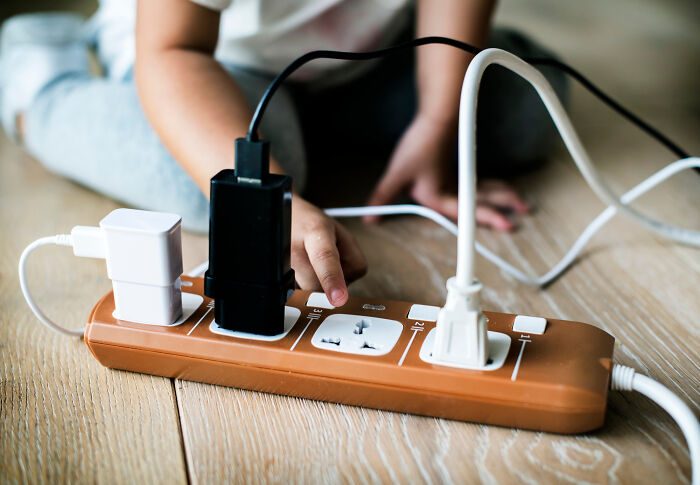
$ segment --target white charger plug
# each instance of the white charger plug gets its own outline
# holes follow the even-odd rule
[[[181,282],[180,278],[183,272],[181,241],[181,216],[174,214],[121,208],[113,211],[100,221],[100,229],[104,246],[108,276],[112,280],[115,304],[115,315],[117,319],[141,323],[168,325],[177,320],[182,314]],[[74,251],[77,256],[78,242],[74,236]]]
[[[37,247],[46,244],[71,245],[76,256],[106,259],[108,277],[112,280],[116,319],[146,324],[167,325],[174,323],[183,313],[181,288],[182,262],[181,235],[181,217],[176,214],[121,208],[113,211],[101,220],[99,226],[75,226],[70,234],[39,239],[26,248],[21,257],[19,266],[20,282],[25,298],[34,312],[41,321],[53,329],[63,333],[78,334],[78,331],[67,330],[57,325],[42,313],[34,303],[27,287],[24,268],[28,254]]]

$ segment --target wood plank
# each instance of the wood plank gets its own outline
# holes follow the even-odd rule
[[[16,264],[24,247],[38,237],[68,232],[76,224],[95,224],[117,204],[49,173],[3,137],[0,141],[0,287],[0,473],[0,483],[185,483],[186,474],[174,392],[170,379],[105,369],[97,363],[81,340],[59,335],[42,326],[27,307],[19,288]],[[33,252],[28,265],[28,280],[36,300],[44,311],[63,325],[74,328],[82,326],[96,300],[111,288],[103,261],[75,258],[69,248],[47,247]]]

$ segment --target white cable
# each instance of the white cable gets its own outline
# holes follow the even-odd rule
[[[573,262],[579,255],[585,246],[599,230],[617,214],[617,209],[613,207],[608,207],[589,223],[584,230],[564,256],[544,274],[539,276],[530,276],[496,254],[477,241],[475,243],[476,251],[489,261],[514,278],[524,283],[536,286],[543,286],[557,279]],[[458,234],[457,224],[432,209],[423,206],[411,204],[394,205],[328,208],[324,212],[331,217],[342,218],[371,216],[406,215],[415,215],[429,219],[436,223],[454,235]],[[691,168],[700,168],[700,157],[691,157],[673,162],[659,170],[624,194],[619,198],[623,203],[628,204],[680,171]],[[188,276],[197,277],[202,275],[208,267],[208,260],[189,271]]]
[[[677,396],[661,384],[646,376],[636,373],[634,369],[625,366],[615,365],[612,372],[611,389],[627,391],[634,390],[648,397],[664,409],[677,423],[684,435],[688,445],[692,472],[692,485],[700,485],[700,472],[698,468],[700,464],[700,425],[697,418],[691,409]]]
[[[67,329],[59,325],[46,316],[38,307],[31,296],[26,279],[26,261],[30,253],[39,247],[53,244],[65,246],[73,246],[72,235],[62,234],[38,239],[26,247],[20,257],[18,268],[21,291],[30,308],[40,322],[49,328],[59,333],[71,336],[83,336],[84,332],[84,328],[75,330]]]
[[[490,64],[498,64],[512,71],[530,83],[540,96],[573,159],[586,181],[599,198],[639,224],[668,239],[694,246],[700,246],[700,232],[667,225],[645,216],[616,197],[604,181],[591,162],[569,118],[551,86],[540,71],[511,53],[498,49],[491,48],[481,52],[471,61],[465,77],[460,102],[460,123],[462,119],[462,111],[466,111],[465,120],[471,123],[469,131],[460,125],[460,141],[469,142],[468,146],[462,147],[468,152],[463,155],[474,159],[476,150],[475,133],[475,121],[479,84],[484,71]],[[460,201],[460,209],[464,207],[465,202]]]
[[[592,220],[560,261],[544,274],[540,276],[531,276],[525,273],[488,249],[476,240],[475,245],[476,251],[499,268],[523,283],[538,286],[546,285],[556,279],[570,266],[590,240],[617,212],[616,207],[608,207]],[[326,214],[335,218],[381,215],[417,215],[431,220],[438,224],[454,235],[458,234],[457,225],[447,218],[433,210],[423,206],[406,204],[398,205],[334,208],[326,209]],[[692,157],[676,161],[664,167],[625,193],[620,199],[623,203],[628,204],[670,177],[681,171],[689,168],[700,167],[700,158]]]
[[[475,242],[476,251],[489,261],[511,276],[524,283],[537,286],[543,286],[555,280],[570,266],[593,236],[617,214],[617,209],[609,206],[591,221],[564,256],[544,274],[539,276],[531,276],[525,273],[494,253],[477,241]],[[415,215],[429,219],[436,223],[454,235],[458,234],[457,224],[432,209],[423,206],[412,204],[399,204],[396,205],[349,207],[328,208],[324,210],[328,216],[336,218],[362,217],[366,216]],[[700,157],[691,157],[673,162],[659,170],[624,194],[619,198],[623,203],[628,204],[680,171],[691,168],[700,168]],[[201,276],[208,268],[208,260],[188,272],[188,276],[195,277]]]

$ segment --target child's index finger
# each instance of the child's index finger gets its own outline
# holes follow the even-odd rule
[[[347,302],[348,294],[347,288],[340,260],[340,256],[334,238],[326,230],[308,235],[304,240],[305,247],[311,264],[326,295],[333,306],[342,306]]]

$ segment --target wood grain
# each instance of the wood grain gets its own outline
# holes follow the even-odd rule
[[[605,428],[582,436],[560,436],[385,412],[102,369],[81,343],[48,332],[36,322],[19,294],[15,265],[23,246],[38,236],[66,231],[76,224],[94,224],[117,204],[51,175],[3,138],[0,142],[0,451],[0,482],[21,483],[87,482],[302,483],[688,483],[690,471],[687,448],[680,431],[665,412],[640,395],[612,393]],[[544,291],[521,285],[479,257],[477,273],[485,286],[485,309],[586,321],[600,326],[617,337],[616,362],[633,366],[672,389],[697,411],[700,407],[700,324],[700,251],[663,241],[617,217],[592,241],[574,267]],[[697,80],[699,40],[691,4],[645,0],[561,2],[505,0],[498,9],[497,22],[520,28],[556,51],[626,105],[656,123],[693,153],[700,153]],[[455,239],[429,221],[399,216],[370,227],[352,219],[346,223],[364,249],[371,267],[368,276],[351,287],[352,294],[441,304],[445,295],[444,280],[453,274],[456,261]],[[479,241],[526,270],[541,274],[559,259],[584,227],[603,207],[582,179],[561,146],[545,167],[515,181],[536,210],[514,235],[479,230]],[[575,86],[570,111],[587,149],[614,189],[619,194],[674,158]],[[32,287],[46,312],[67,324],[81,325],[93,304],[109,287],[102,262],[74,259],[65,248],[45,248],[35,254],[29,267]],[[700,177],[691,173],[678,176],[636,202],[635,206],[671,223],[700,228]],[[322,206],[361,203],[371,185],[353,166],[314,171],[310,195]],[[186,269],[207,258],[207,238],[185,233],[183,243]]]

